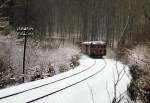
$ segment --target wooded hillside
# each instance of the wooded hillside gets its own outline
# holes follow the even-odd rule
[[[13,21],[15,26],[19,26],[27,24],[24,21],[28,21],[27,25],[33,26],[35,29],[35,33],[37,38],[56,36],[64,36],[70,38],[68,39],[74,38],[78,38],[79,41],[94,40],[102,40],[106,41],[112,46],[114,45],[115,41],[119,42],[119,44],[125,44],[131,42],[137,42],[141,41],[141,38],[147,39],[150,38],[149,33],[149,21],[150,9],[149,7],[150,3],[146,0],[141,1],[139,0],[103,0],[43,0],[29,0],[14,0],[14,14]]]

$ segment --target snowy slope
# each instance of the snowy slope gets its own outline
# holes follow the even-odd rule
[[[42,103],[92,103],[94,100],[94,103],[109,103],[111,97],[111,101],[114,95],[114,93],[113,84],[114,86],[114,79],[116,82],[117,78],[117,73],[121,73],[120,74],[122,78],[117,87],[117,96],[119,96],[119,93],[123,93],[126,89],[127,85],[130,81],[130,80],[125,73],[125,75],[123,75],[125,70],[128,75],[128,69],[126,66],[123,70],[124,65],[115,61],[108,59],[91,59],[85,56],[83,56],[80,61],[80,66],[73,70],[68,71],[68,72],[57,75],[53,77],[48,78],[29,83],[27,83],[17,86],[6,89],[0,91],[0,103],[25,103],[29,102]],[[42,86],[40,85],[48,84],[46,83],[50,83],[48,85]],[[7,95],[12,95],[14,96],[10,96],[5,98],[5,96],[9,96]],[[37,88],[35,88],[39,86],[41,86],[41,87]],[[110,99],[108,95],[108,94],[110,94]],[[17,94],[15,94],[19,92],[21,93]],[[117,67],[118,69],[115,68]]]

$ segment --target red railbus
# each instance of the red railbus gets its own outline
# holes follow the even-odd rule
[[[95,57],[100,57],[105,56],[107,51],[106,50],[106,46],[107,48],[106,42],[100,41],[91,41],[87,42],[82,42],[81,45],[81,52],[90,56]]]

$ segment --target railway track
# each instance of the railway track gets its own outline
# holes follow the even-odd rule
[[[0,101],[3,99],[14,96],[27,92],[33,90],[38,89],[51,84],[62,81],[63,80],[67,79],[80,74],[91,69],[96,63],[96,60],[94,60],[94,63],[92,65],[87,68],[83,69],[83,70],[73,74],[60,79],[56,80],[52,82],[47,83],[36,87],[34,87],[30,89],[25,90],[15,93],[5,96],[0,97]]]
[[[46,84],[42,85],[29,89],[15,93],[1,97],[0,98],[0,103],[5,103],[9,102],[13,103],[20,103],[20,101],[24,103],[30,103],[35,102],[39,100],[49,96],[53,94],[57,93],[71,87],[84,81],[90,78],[91,78],[99,73],[104,69],[106,65],[106,61],[105,60],[101,61],[105,63],[99,64],[100,65],[101,65],[100,69],[98,69],[94,70],[94,67],[99,63],[95,62],[98,60],[94,60],[93,64],[91,65],[87,68],[83,70],[66,77],[62,78]],[[58,85],[59,86],[59,83],[68,82],[73,78],[75,79],[79,77],[79,79],[78,79],[74,82],[69,83],[66,85],[61,86],[63,87],[59,87],[57,88],[57,83]],[[35,94],[40,93],[37,91],[45,91],[46,89],[46,93],[40,95],[32,98],[32,95]],[[56,86],[57,89],[52,90],[47,89],[54,86]],[[21,97],[21,98],[24,97],[28,99],[20,99],[19,102],[16,101],[18,101],[17,99]],[[84,77],[85,76],[83,75],[88,73],[89,73],[91,74],[87,74],[89,75]],[[28,97],[27,95],[29,95],[29,99]],[[31,94],[31,99],[30,97]],[[81,76],[81,80],[80,78]],[[47,91],[48,90],[50,91]]]
[[[106,65],[107,65],[105,60],[103,58],[105,65],[103,67],[96,72],[87,77],[86,77],[83,79],[72,84],[58,90],[50,93],[37,98],[27,102],[25,103],[31,103],[39,100],[54,94],[69,88],[75,85],[87,80],[87,79],[91,78],[96,75],[100,73],[102,72],[100,71],[103,71],[105,69]],[[92,68],[92,67],[91,66],[91,68]]]

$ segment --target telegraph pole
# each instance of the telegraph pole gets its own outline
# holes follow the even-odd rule
[[[23,69],[22,67],[23,71],[22,69],[23,79],[22,77],[23,81],[24,83],[25,69],[25,65],[26,57],[25,59],[26,53],[26,47],[27,41],[27,37],[31,35],[30,34],[33,30],[33,28],[31,27],[19,27],[18,26],[17,31],[20,32],[20,36],[24,36],[24,44],[23,57]]]

